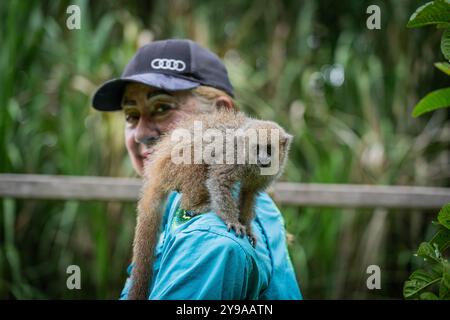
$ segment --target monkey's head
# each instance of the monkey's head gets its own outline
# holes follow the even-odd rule
[[[282,173],[288,156],[290,146],[293,136],[289,134],[280,126],[276,123],[271,121],[257,120],[250,120],[246,127],[246,133],[249,143],[249,164],[255,164],[259,168],[261,175],[272,176],[276,178]]]

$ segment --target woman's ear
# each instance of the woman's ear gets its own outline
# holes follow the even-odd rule
[[[215,104],[218,109],[220,108],[224,108],[229,110],[233,109],[234,105],[232,100],[230,97],[224,96],[220,96],[215,100]]]

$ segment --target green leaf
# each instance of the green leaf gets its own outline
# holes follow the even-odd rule
[[[450,229],[450,203],[447,204],[443,206],[445,207],[442,207],[438,214],[438,219],[439,223],[448,229]]]
[[[420,295],[420,300],[437,300],[439,299],[434,293],[430,292],[425,292],[421,294]]]
[[[432,285],[440,281],[442,277],[442,274],[435,271],[428,272],[422,269],[420,269],[413,272],[408,280],[404,283],[403,294],[405,298],[412,298],[418,294],[419,292]]]
[[[443,261],[443,274],[441,284],[439,290],[439,298],[442,299],[450,299],[450,265],[447,261]]]
[[[415,117],[419,116],[423,114],[437,109],[444,108],[450,106],[450,88],[446,88],[442,89],[436,90],[428,94],[423,98],[419,102],[415,107],[412,114]]]
[[[437,68],[448,75],[450,75],[450,63],[444,62],[438,62],[434,64],[436,68]]]
[[[450,28],[450,23],[440,23],[435,26],[439,29],[443,29]]]
[[[450,60],[450,29],[446,29],[443,34],[441,41],[441,50],[444,56],[447,60]]]
[[[440,252],[429,243],[428,242],[424,242],[422,243],[421,243],[417,252],[417,255],[426,259],[429,259],[439,263],[440,261]]]
[[[434,236],[430,241],[431,245],[436,245],[438,249],[441,253],[442,254],[444,250],[446,250],[450,245],[450,230],[445,228],[441,226],[441,228]]]
[[[429,2],[418,8],[411,16],[407,25],[409,28],[425,26],[426,25],[447,23],[450,22],[450,0],[436,0],[433,2]]]

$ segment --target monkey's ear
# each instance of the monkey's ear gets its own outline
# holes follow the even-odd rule
[[[286,133],[283,137],[281,141],[283,145],[287,145],[290,144],[293,139],[293,135]]]

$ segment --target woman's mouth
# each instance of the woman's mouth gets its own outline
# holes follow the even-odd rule
[[[144,160],[146,160],[153,154],[154,150],[152,149],[150,150],[148,150],[142,153],[141,156]]]

